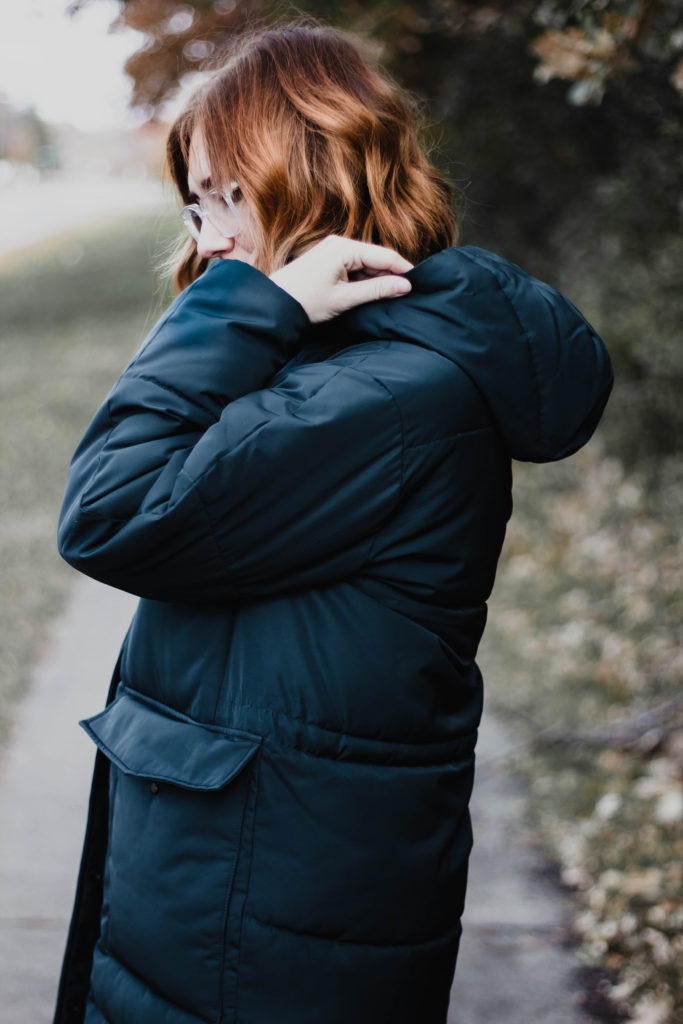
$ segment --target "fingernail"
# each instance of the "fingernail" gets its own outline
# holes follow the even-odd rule
[[[394,289],[396,294],[404,294],[411,290],[411,284],[408,280],[404,278],[399,278],[395,284]]]

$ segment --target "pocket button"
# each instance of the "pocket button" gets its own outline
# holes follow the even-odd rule
[[[154,795],[158,794],[158,793],[160,789],[159,785],[156,781],[152,781],[150,784],[150,792]]]

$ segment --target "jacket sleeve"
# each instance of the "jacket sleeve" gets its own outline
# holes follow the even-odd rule
[[[366,561],[375,535],[399,498],[402,468],[401,423],[391,394],[368,373],[324,361],[303,366],[277,386],[267,387],[273,376],[297,352],[309,320],[300,304],[260,272],[240,261],[217,261],[172,303],[95,416],[72,460],[58,530],[59,553],[77,570],[108,584],[150,599],[217,604],[303,586],[322,585],[353,574]]]

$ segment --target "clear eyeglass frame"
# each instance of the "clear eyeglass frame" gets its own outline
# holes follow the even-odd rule
[[[229,188],[220,189],[214,188],[210,190],[196,203],[188,204],[180,210],[179,215],[190,235],[195,241],[199,241],[203,219],[206,218],[216,230],[224,237],[228,239],[236,237],[241,229],[239,213],[231,194],[239,187],[237,182],[231,182]]]

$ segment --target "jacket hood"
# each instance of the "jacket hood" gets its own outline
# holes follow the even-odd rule
[[[501,257],[474,246],[456,246],[430,256],[405,274],[414,286],[408,296],[361,305],[332,320],[335,336],[353,345],[372,337],[392,338],[430,348],[456,363],[470,378],[481,393],[513,459],[542,462],[560,459],[576,451],[590,438],[600,418],[613,384],[612,367],[604,344],[576,307],[557,291]]]

